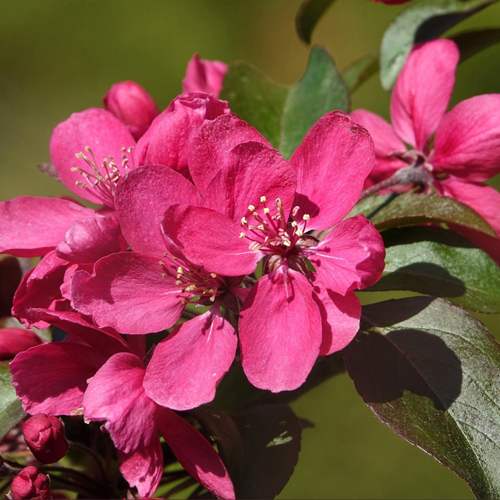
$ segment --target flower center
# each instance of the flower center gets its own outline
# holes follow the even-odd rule
[[[70,169],[80,174],[81,178],[74,183],[79,187],[87,191],[100,200],[105,205],[114,209],[114,199],[117,185],[123,173],[127,173],[129,166],[132,161],[132,148],[122,148],[122,154],[119,167],[113,157],[107,157],[103,159],[101,163],[98,162],[94,153],[90,147],[86,146],[83,151],[76,153],[75,157],[85,163],[85,166],[75,166]]]

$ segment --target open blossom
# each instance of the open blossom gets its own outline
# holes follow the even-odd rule
[[[398,78],[391,99],[391,125],[380,117],[366,110],[357,110],[352,114],[353,119],[368,129],[374,140],[377,159],[377,163],[370,180],[374,182],[387,178],[400,168],[413,164],[418,164],[427,170],[435,189],[444,196],[454,198],[478,212],[500,236],[500,195],[495,189],[484,184],[486,180],[500,172],[500,94],[487,94],[473,97],[460,102],[451,111],[446,112],[454,85],[456,68],[459,58],[459,50],[453,41],[441,39],[419,45],[414,48]],[[498,248],[498,240],[493,244]]]
[[[365,179],[374,164],[373,146],[367,132],[341,113],[335,112],[322,117],[309,132],[289,163],[263,143],[248,142],[234,147],[230,155],[219,146],[221,125],[231,119],[225,117],[206,125],[203,130],[210,143],[205,148],[207,163],[220,165],[219,172],[205,180],[205,206],[175,205],[167,208],[163,228],[166,235],[174,241],[189,260],[209,271],[225,276],[241,276],[253,272],[258,261],[263,259],[268,273],[257,281],[243,305],[239,325],[240,344],[244,371],[251,382],[258,387],[278,391],[295,389],[304,382],[318,356],[334,352],[346,346],[358,331],[361,306],[353,291],[368,286],[378,279],[383,268],[384,251],[381,236],[364,217],[342,220],[358,199]],[[241,122],[226,129],[228,135],[240,136],[247,125]],[[326,231],[326,237],[319,238],[318,232]],[[192,172],[193,180],[198,178],[195,168]]]
[[[106,330],[97,330],[85,324],[85,320],[74,313],[71,318],[69,312],[64,320],[56,317],[58,326],[69,334],[64,342],[54,342],[31,348],[17,355],[10,365],[14,386],[26,412],[30,414],[45,414],[50,416],[83,414],[87,420],[102,421],[119,452],[120,470],[131,486],[136,486],[141,497],[153,494],[163,474],[163,459],[160,438],[161,434],[179,461],[194,478],[220,498],[234,498],[232,483],[220,458],[210,444],[199,432],[180,416],[168,409],[158,405],[148,398],[143,388],[145,347],[144,338],[135,336],[127,339]]]
[[[201,59],[198,54],[194,54],[187,66],[185,77],[183,81],[183,92],[203,92],[218,97],[223,87],[223,81],[228,69],[227,65],[221,61]]]

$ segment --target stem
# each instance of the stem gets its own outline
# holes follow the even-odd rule
[[[83,452],[89,454],[94,460],[98,467],[102,480],[106,480],[106,472],[100,456],[92,449],[81,443],[72,441],[70,443],[71,447],[78,449]]]

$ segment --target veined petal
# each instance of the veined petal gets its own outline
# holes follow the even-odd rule
[[[135,251],[146,255],[161,256],[165,251],[165,244],[161,232],[161,225],[165,211],[170,205],[178,203],[195,204],[197,199],[197,194],[193,184],[177,171],[161,166],[145,166],[132,171],[124,181],[118,186],[115,201],[122,232],[126,240]]]
[[[304,383],[318,356],[321,343],[321,321],[319,309],[314,296],[313,288],[304,276],[296,271],[280,269],[274,273],[266,275],[259,279],[243,306],[240,317],[239,326],[242,363],[246,375],[254,386],[274,392],[296,389]]]
[[[311,248],[308,256],[315,268],[316,280],[326,288],[344,296],[349,290],[365,288],[375,283],[380,277],[384,267],[385,250],[382,238],[373,225],[361,215],[345,220],[336,225],[328,235],[315,247]]]
[[[55,247],[63,240],[65,234],[69,227],[79,220],[92,215],[93,211],[67,199],[44,197],[19,197],[8,201],[0,202],[0,253],[8,253],[22,257],[42,256]]]
[[[431,163],[442,170],[470,181],[483,181],[495,175],[500,173],[500,94],[487,94],[470,98],[461,102],[445,115],[436,132],[435,145],[435,152]]]
[[[94,262],[104,256],[124,249],[124,243],[120,229],[120,225],[114,213],[103,214],[93,213],[93,214],[74,223],[66,232],[64,236],[64,240],[57,245],[57,251],[58,255],[71,262],[84,263],[89,263]]]
[[[456,66],[459,60],[459,51],[454,41],[443,39],[438,39],[416,46],[411,53],[398,77],[391,99],[391,119],[395,132],[404,142],[423,151],[430,136],[436,129],[447,108],[454,87]]]
[[[226,500],[235,499],[234,488],[228,473],[221,459],[205,437],[180,416],[165,408],[158,407],[157,421],[160,431],[170,448],[186,471],[206,488],[219,498]]]
[[[174,205],[166,210],[163,225],[165,235],[172,240],[180,249],[186,258],[195,265],[202,266],[206,271],[228,276],[239,276],[253,272],[258,261],[261,257],[260,251],[250,250],[248,240],[239,237],[241,230],[239,222],[233,221],[226,216],[211,209],[181,205]]]
[[[51,415],[71,415],[82,406],[83,394],[87,386],[87,379],[93,375],[104,361],[102,354],[87,345],[70,342],[53,342],[31,348],[18,354],[10,364],[13,384],[26,412],[32,414],[43,413]]]
[[[51,160],[57,171],[58,177],[69,189],[83,198],[96,203],[103,203],[103,199],[92,188],[86,189],[77,184],[81,182],[86,184],[84,176],[77,169],[87,172],[91,175],[98,173],[82,159],[77,159],[75,155],[82,152],[94,162],[101,176],[106,174],[103,164],[104,159],[113,158],[120,175],[126,174],[126,170],[122,163],[123,150],[135,146],[135,141],[125,125],[108,111],[97,108],[92,108],[71,115],[68,119],[60,123],[53,131],[50,142],[50,150]],[[91,148],[91,153],[87,151]]]
[[[84,415],[87,420],[100,421],[105,421],[104,426],[109,433],[116,447],[124,453],[129,453],[139,449],[150,447],[153,442],[158,439],[155,417],[156,406],[154,402],[146,396],[143,387],[143,382],[145,370],[141,359],[134,354],[124,352],[116,354],[107,360],[89,381],[83,400]]]
[[[320,355],[328,355],[341,350],[349,344],[356,335],[359,329],[361,313],[361,305],[357,297],[353,292],[349,292],[344,296],[325,289],[320,289],[318,296],[321,303],[322,320],[323,328],[323,339]]]
[[[72,289],[72,304],[75,309],[91,317],[100,328],[110,327],[119,332],[129,334],[142,334],[156,332],[169,328],[178,320],[183,308],[183,304],[179,297],[180,290],[174,279],[164,273],[158,259],[129,252],[122,252],[107,256],[97,261],[92,275],[84,271],[75,272]]]
[[[375,158],[373,142],[365,129],[354,123],[350,117],[340,112],[332,112],[321,117],[310,130],[292,157],[291,162],[297,169],[297,194],[296,203],[301,206],[302,210],[310,215],[311,219],[307,226],[311,229],[326,229],[341,220],[352,208],[359,198],[365,181],[375,164]]]
[[[178,170],[184,170],[188,165],[188,157],[191,147],[190,142],[197,129],[206,121],[210,121],[222,114],[229,112],[227,102],[219,100],[212,96],[201,93],[193,93],[179,96],[172,101],[165,111],[155,118],[146,132],[138,142],[134,153],[135,165],[162,165]]]
[[[157,403],[165,407],[177,410],[188,410],[209,402],[214,398],[217,385],[230,367],[236,354],[237,340],[233,327],[221,316],[216,313],[209,311],[182,324],[179,329],[157,344],[152,357],[147,367],[144,382],[144,387],[147,395]]]
[[[213,60],[201,59],[196,52],[188,63],[185,76],[183,82],[183,92],[204,92],[212,95],[218,97],[222,89],[223,81],[228,69],[226,64],[217,60]]]

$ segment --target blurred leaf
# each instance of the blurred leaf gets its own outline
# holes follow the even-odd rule
[[[364,310],[365,323],[364,330],[345,352],[346,367],[360,395],[378,418],[404,439],[424,450],[466,480],[478,498],[497,498],[500,493],[500,476],[497,471],[500,460],[500,408],[498,404],[500,393],[500,348],[486,328],[463,310],[441,299],[431,299],[426,296],[400,300],[394,300],[368,306]]]
[[[302,428],[302,424],[288,406],[277,404],[254,406],[232,417],[219,411],[206,408],[196,410],[196,416],[210,432],[218,445],[223,460],[228,468],[236,490],[236,498],[255,498],[264,499],[276,497],[287,483],[298,460]]]
[[[311,42],[311,37],[316,25],[325,12],[332,4],[335,0],[304,0],[300,6],[295,19],[296,30],[299,37],[305,44],[309,45]]]
[[[458,44],[460,52],[460,58],[461,62],[481,51],[500,42],[500,28],[484,28],[460,33],[450,38]]]
[[[256,68],[245,63],[236,63],[229,66],[229,70],[224,80],[224,88],[220,97],[230,102],[232,111],[258,129],[271,143],[275,147],[279,147],[281,128],[281,121],[286,98],[288,93],[288,89],[270,80]]]
[[[2,362],[0,365],[0,439],[18,422],[20,421],[24,414],[21,405],[21,403],[17,397],[11,382],[11,378],[7,362]]]
[[[322,115],[334,109],[347,110],[349,106],[349,95],[345,84],[332,59],[326,50],[319,47],[313,47],[310,52],[308,63],[303,77],[290,88],[285,104],[282,120],[280,150],[286,158],[290,157],[309,129]]]
[[[399,195],[375,196],[367,197],[359,202],[350,213],[351,216],[359,214],[363,214],[371,220],[380,231],[396,227],[413,226],[431,222],[436,223],[452,224],[475,230],[495,237],[495,231],[472,209],[451,198],[441,196],[434,194],[429,195],[414,193],[406,193]]]
[[[403,66],[407,56],[415,43],[419,43],[436,38],[463,20],[497,1],[498,0],[422,0],[412,4],[406,9],[394,20],[386,31],[382,41],[380,59],[380,74],[383,87],[388,90],[395,81],[399,72]]]
[[[344,70],[342,74],[345,84],[351,93],[355,91],[360,85],[378,71],[379,67],[378,59],[371,55],[366,55],[353,63]]]
[[[229,100],[232,111],[255,127],[278,149],[286,156],[290,155],[308,130],[320,116],[334,109],[347,110],[349,103],[348,92],[335,64],[327,52],[319,47],[312,47],[307,67],[302,78],[290,88],[275,83],[266,77],[257,69],[243,63],[232,64],[225,78],[222,98]]]
[[[418,228],[397,231],[398,244],[386,247],[386,264],[383,277],[371,290],[410,290],[438,297],[447,297],[454,302],[458,303],[471,310],[486,313],[500,312],[500,267],[483,251],[474,247],[466,240],[452,232],[428,228]]]

